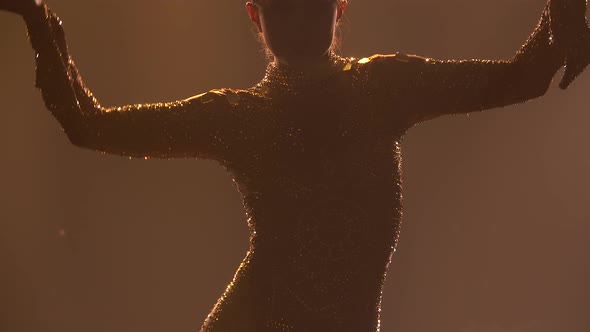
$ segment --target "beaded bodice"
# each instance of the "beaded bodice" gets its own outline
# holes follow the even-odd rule
[[[302,331],[314,328],[332,329],[336,328],[377,329],[381,287],[388,262],[397,238],[401,217],[401,197],[398,137],[394,137],[391,123],[387,124],[370,112],[375,108],[367,94],[368,73],[361,68],[356,59],[347,59],[333,55],[323,69],[312,75],[269,65],[264,79],[250,90],[236,93],[244,112],[260,113],[252,123],[253,130],[247,141],[236,143],[235,150],[223,163],[233,175],[243,198],[252,234],[250,252],[221,300],[206,322],[205,331],[229,331],[237,328],[232,325],[237,317],[244,315],[243,321],[258,317],[251,330],[288,331]],[[242,305],[247,302],[256,303],[260,306],[250,311]]]

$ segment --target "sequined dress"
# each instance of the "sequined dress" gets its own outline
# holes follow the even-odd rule
[[[217,89],[180,101],[106,108],[100,105],[84,84],[68,51],[61,21],[44,5],[27,20],[30,39],[36,52],[37,82],[47,106],[75,146],[124,156],[137,157],[213,159],[227,169],[235,180],[242,196],[250,231],[250,249],[227,289],[205,321],[201,331],[214,332],[257,331],[379,331],[381,290],[400,233],[402,200],[400,143],[406,130],[415,124],[440,115],[472,112],[524,101],[543,94],[547,84],[528,84],[524,77],[533,58],[526,54],[549,54],[547,26],[542,21],[519,53],[520,61],[443,61],[401,54],[377,55],[362,59],[341,57],[331,53],[325,63],[310,73],[270,64],[261,82],[249,89]],[[548,80],[562,64],[554,61],[543,64]]]

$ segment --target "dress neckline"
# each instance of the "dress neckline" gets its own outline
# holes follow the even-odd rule
[[[325,64],[313,70],[303,70],[283,65],[279,65],[273,62],[269,63],[266,69],[264,78],[254,88],[264,94],[279,95],[298,95],[315,88],[319,87],[327,78],[332,76],[336,73],[350,69],[350,60],[330,52],[329,56]]]

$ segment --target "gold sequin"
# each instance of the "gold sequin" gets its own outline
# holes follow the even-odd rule
[[[357,62],[360,64],[365,64],[371,61],[371,59],[366,57],[361,59]]]

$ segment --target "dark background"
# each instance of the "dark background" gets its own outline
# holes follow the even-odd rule
[[[39,91],[34,89],[34,62],[20,18],[0,12],[0,184],[0,332],[196,331],[232,276],[247,249],[247,230],[240,198],[228,174],[213,162],[198,160],[131,160],[74,148],[42,103]],[[590,113],[590,72],[565,92],[553,87],[545,97],[524,104],[467,116],[446,116],[410,129],[404,142],[405,217],[400,243],[385,285],[382,316],[383,331],[494,332],[590,332],[590,250],[589,171]],[[265,68],[265,60],[245,12],[243,0],[97,1],[47,0],[64,21],[71,51],[89,86],[104,106],[182,99],[210,89],[223,87],[246,88],[258,82]],[[536,25],[545,0],[351,0],[342,30],[344,37],[343,56],[359,56],[400,51],[439,58],[509,59]]]

